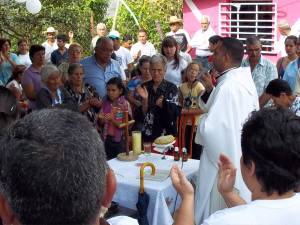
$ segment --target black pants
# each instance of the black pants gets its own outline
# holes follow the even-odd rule
[[[198,144],[195,143],[195,135],[196,133],[193,134],[192,152],[192,159],[196,159],[199,160],[202,152],[202,146]],[[190,141],[190,138],[192,130],[192,126],[188,125],[186,126],[185,135],[185,146],[189,152]]]
[[[125,141],[123,139],[119,142],[114,141],[113,137],[109,136],[107,136],[104,145],[105,143],[105,149],[107,161],[108,160],[115,158],[116,158],[119,153],[125,152]]]

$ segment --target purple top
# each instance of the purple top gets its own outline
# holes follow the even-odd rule
[[[31,65],[31,66],[27,68],[24,72],[21,83],[23,87],[27,85],[33,85],[35,94],[37,94],[40,90],[42,86],[42,84],[40,72]],[[36,109],[36,105],[35,101],[33,101],[29,100],[29,108],[32,109]]]

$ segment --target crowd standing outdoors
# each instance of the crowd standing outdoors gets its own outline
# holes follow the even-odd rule
[[[191,185],[179,168],[172,167],[171,177],[175,188],[183,198],[173,224],[219,225],[262,224],[282,225],[281,221],[289,221],[289,225],[296,225],[300,200],[299,194],[300,178],[300,96],[300,37],[294,36],[285,20],[277,24],[281,35],[280,43],[285,52],[275,65],[261,55],[262,47],[259,37],[251,36],[247,38],[245,50],[241,41],[235,38],[217,36],[211,27],[209,16],[203,15],[197,32],[191,37],[183,28],[183,19],[172,15],[169,21],[170,29],[161,43],[161,48],[155,48],[144,29],[140,29],[136,35],[122,34],[115,30],[109,31],[104,23],[97,24],[97,35],[91,39],[91,55],[82,59],[83,49],[80,44],[73,41],[73,31],[66,34],[59,33],[53,26],[44,31],[48,39],[42,44],[35,43],[30,46],[25,38],[13,43],[7,38],[0,38],[0,98],[1,176],[0,216],[5,224],[66,224],[108,224],[97,220],[102,198],[105,194],[104,186],[105,176],[109,170],[106,161],[125,151],[124,132],[119,126],[123,121],[125,110],[135,122],[131,129],[141,131],[143,141],[152,142],[161,135],[178,135],[178,121],[182,115],[188,115],[196,119],[196,132],[192,134],[191,121],[187,122],[187,142],[193,135],[192,158],[200,160],[199,172]],[[16,165],[24,173],[21,180],[16,179]],[[73,206],[59,200],[67,198],[77,199]],[[36,195],[37,202],[28,201],[30,191]],[[16,54],[11,52],[11,44],[16,44],[19,50]],[[196,55],[193,61],[189,53],[194,47]],[[43,179],[42,168],[50,179]],[[69,170],[72,174],[60,174]],[[86,175],[87,170],[95,175]],[[73,190],[64,189],[73,185]],[[28,191],[22,191],[25,186]]]

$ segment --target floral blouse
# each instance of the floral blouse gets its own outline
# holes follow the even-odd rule
[[[142,129],[143,137],[146,140],[152,141],[163,133],[168,134],[176,135],[177,133],[176,121],[180,111],[178,104],[178,91],[177,86],[165,80],[163,80],[155,92],[153,86],[153,82],[152,80],[143,84],[147,89],[149,95],[148,100],[148,111],[145,115]],[[164,96],[163,104],[162,108],[156,105],[156,101],[160,96]]]

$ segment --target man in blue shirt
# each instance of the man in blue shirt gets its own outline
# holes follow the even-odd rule
[[[257,38],[259,37],[252,36],[247,38],[246,43],[246,51],[248,55],[248,57],[242,61],[241,67],[250,67],[253,80],[255,84],[257,91],[258,94],[260,107],[262,107],[270,100],[270,96],[268,96],[265,92],[265,90],[270,81],[275,79],[279,77],[278,76],[277,70],[274,64],[268,60],[262,57],[261,53],[262,49],[261,41]]]
[[[84,77],[84,81],[89,84],[96,88],[97,91],[100,96],[103,97],[106,95],[106,84],[111,78],[116,77],[121,78],[122,73],[119,64],[116,60],[110,59],[113,52],[113,43],[109,38],[105,37],[100,37],[96,43],[95,51],[94,55],[85,58],[80,62],[83,66],[85,74]]]

